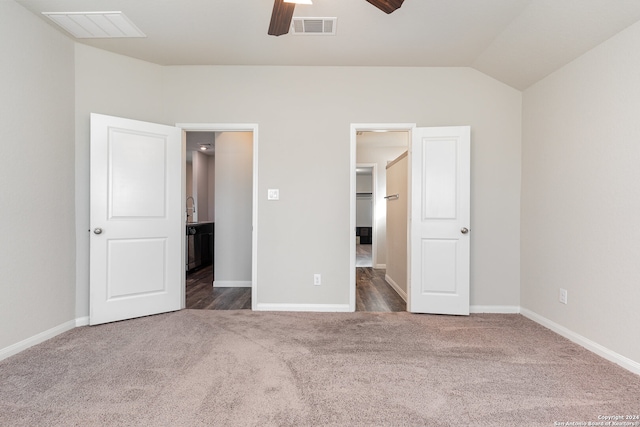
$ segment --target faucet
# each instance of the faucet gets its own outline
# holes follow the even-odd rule
[[[185,222],[189,223],[189,217],[191,216],[193,220],[195,220],[195,211],[196,209],[195,200],[192,196],[188,196],[185,202],[186,206],[186,211],[187,221]],[[188,206],[188,202],[190,198],[192,201],[192,206],[190,209]],[[191,215],[189,215],[189,211],[191,208]],[[196,221],[191,221],[191,222],[195,222]]]

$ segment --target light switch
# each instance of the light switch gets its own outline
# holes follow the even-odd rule
[[[279,189],[268,189],[268,200],[279,200]]]

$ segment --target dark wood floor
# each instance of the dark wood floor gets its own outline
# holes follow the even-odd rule
[[[212,267],[208,266],[191,273],[187,273],[186,286],[186,308],[193,309],[224,310],[251,309],[251,288],[247,287],[218,287],[214,288],[212,285],[213,280]]]
[[[193,309],[224,310],[251,309],[251,288],[216,288],[212,286],[213,279],[211,266],[187,274],[186,285],[186,308]],[[387,283],[384,278],[385,270],[375,269],[368,267],[357,267],[356,272],[356,311],[383,312],[393,312],[406,311],[406,303]]]
[[[406,311],[406,303],[390,285],[385,281],[385,269],[374,269],[370,267],[356,267],[356,311],[381,312],[395,312]]]
[[[373,267],[372,258],[372,245],[356,244],[356,267]]]

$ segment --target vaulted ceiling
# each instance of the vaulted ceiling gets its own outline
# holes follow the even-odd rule
[[[640,0],[405,0],[401,8],[387,15],[364,0],[313,0],[313,5],[296,5],[294,17],[337,17],[337,34],[329,36],[287,34],[276,37],[267,35],[274,0],[15,0],[38,16],[43,12],[97,11],[121,11],[146,34],[146,38],[106,39],[78,39],[82,43],[161,65],[288,65],[311,66],[459,66],[472,67],[517,89],[524,89],[640,19]],[[48,18],[41,18],[55,26]]]

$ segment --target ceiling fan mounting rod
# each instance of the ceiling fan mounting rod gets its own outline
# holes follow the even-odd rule
[[[274,0],[274,4],[269,27],[268,32],[269,35],[280,36],[289,32],[296,3],[285,2],[284,0]],[[390,14],[402,6],[404,0],[365,0],[384,12]]]
[[[365,0],[375,6],[386,13],[389,14],[393,12],[402,6],[404,0]]]
[[[275,0],[268,32],[269,35],[279,36],[288,33],[295,8],[295,3],[285,3],[284,0]]]

